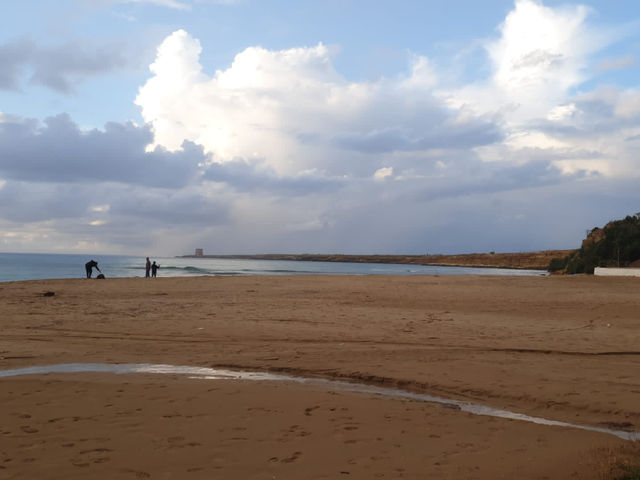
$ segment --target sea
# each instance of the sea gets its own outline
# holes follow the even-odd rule
[[[479,268],[370,263],[324,262],[282,260],[259,260],[245,259],[177,257],[149,257],[159,265],[158,277],[226,276],[253,275],[337,274],[352,275],[502,275],[535,276],[547,275],[545,271],[490,268]],[[137,256],[105,255],[88,256],[81,254],[0,253],[0,282],[49,279],[86,278],[85,263],[92,259],[98,262],[100,269],[106,278],[145,277],[145,257]]]

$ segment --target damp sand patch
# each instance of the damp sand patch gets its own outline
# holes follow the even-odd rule
[[[344,381],[312,378],[264,372],[217,369],[205,367],[168,365],[162,364],[118,364],[96,363],[70,363],[40,366],[34,366],[0,371],[0,378],[30,375],[87,373],[136,374],[162,374],[183,375],[190,378],[206,380],[225,380],[291,382],[318,386],[326,390],[366,394],[408,399],[421,402],[432,403],[476,415],[515,420],[541,425],[563,427],[607,434],[629,441],[640,441],[640,432],[611,429],[552,420],[496,408],[484,405],[420,393],[412,392],[396,388],[388,388]]]

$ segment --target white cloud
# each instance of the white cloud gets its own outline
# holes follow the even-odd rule
[[[374,174],[374,179],[379,180],[383,180],[392,176],[393,174],[393,168],[391,167],[385,167],[378,169]]]
[[[494,112],[501,118],[505,141],[477,148],[476,152],[486,161],[527,162],[531,151],[546,152],[549,160],[565,174],[570,175],[580,172],[589,172],[606,176],[636,175],[639,160],[633,160],[621,142],[620,129],[625,121],[624,136],[633,134],[633,123],[637,127],[637,114],[640,110],[633,90],[615,91],[600,88],[592,92],[576,93],[578,88],[587,80],[592,56],[616,40],[618,33],[597,30],[589,24],[590,8],[581,5],[552,8],[534,0],[518,0],[499,28],[500,38],[487,42],[486,47],[494,70],[487,80],[441,93],[453,107],[468,106],[478,114]]]
[[[189,252],[196,246],[223,253],[255,251],[429,252],[494,251],[573,247],[588,228],[628,211],[637,212],[637,180],[640,162],[640,96],[637,90],[609,86],[592,89],[585,83],[594,53],[611,39],[592,29],[586,7],[551,8],[532,0],[518,0],[492,40],[484,42],[490,63],[484,80],[458,85],[428,58],[417,54],[401,75],[369,81],[349,81],[335,67],[336,50],[323,44],[275,50],[254,46],[241,50],[227,67],[201,64],[202,44],[183,29],[173,33],[160,44],[148,78],[135,98],[147,125],[111,123],[100,129],[83,131],[67,114],[39,121],[0,114],[0,231],[16,233],[3,239],[4,248],[51,250],[55,244],[83,250],[139,252],[153,245],[171,253]],[[12,48],[4,50],[8,66],[0,80],[8,87],[24,81],[23,63]],[[62,79],[74,80],[73,69],[63,71]]]
[[[501,39],[491,43],[487,47],[494,69],[492,84],[504,97],[504,101],[512,103],[519,117],[543,116],[547,111],[563,101],[570,89],[578,85],[586,78],[584,73],[589,55],[603,47],[602,40],[597,33],[589,30],[584,24],[590,9],[583,6],[576,6],[553,9],[533,0],[517,0],[513,11],[508,14],[500,29]]]
[[[575,103],[569,103],[571,104],[559,105],[551,109],[547,115],[547,119],[553,121],[558,122],[566,120],[575,114],[577,110]]]
[[[110,205],[106,204],[104,205],[95,205],[90,207],[90,211],[99,213],[104,212],[108,212],[110,209]]]
[[[555,8],[548,7],[535,0],[516,0],[514,9],[509,13],[499,28],[500,37],[487,42],[485,47],[493,68],[492,76],[485,81],[465,86],[447,94],[448,101],[455,106],[468,105],[480,112],[498,112],[511,128],[516,128],[535,118],[544,118],[554,108],[565,103],[572,90],[587,78],[586,70],[590,55],[605,47],[612,39],[588,26],[587,19],[591,9],[580,5]]]
[[[144,120],[153,125],[156,143],[172,150],[178,149],[184,139],[192,139],[214,153],[217,160],[227,161],[238,158],[264,157],[268,164],[281,171],[299,171],[289,165],[296,153],[297,137],[326,119],[313,117],[325,117],[331,102],[332,88],[341,82],[331,66],[329,49],[321,44],[311,48],[299,48],[276,52],[257,47],[249,48],[237,55],[229,69],[217,72],[213,78],[205,76],[199,63],[200,43],[184,31],[179,30],[167,38],[158,49],[157,59],[150,68],[154,75],[140,90],[136,103],[141,107]]]
[[[404,76],[364,82],[350,82],[334,69],[334,50],[322,44],[275,51],[253,46],[237,54],[232,64],[209,75],[212,68],[199,63],[203,45],[184,30],[174,32],[159,46],[151,77],[140,89],[136,102],[155,133],[154,144],[175,151],[185,139],[201,144],[213,157],[202,178],[211,185],[224,185],[224,195],[232,195],[233,212],[227,233],[236,239],[225,248],[252,248],[238,239],[244,235],[261,242],[264,250],[295,250],[298,245],[322,244],[321,251],[349,243],[383,249],[398,242],[398,236],[415,239],[438,234],[425,225],[447,224],[440,216],[480,225],[484,221],[502,235],[513,237],[506,219],[517,219],[518,224],[554,225],[561,212],[554,208],[555,198],[567,189],[564,202],[582,208],[587,199],[570,186],[636,174],[638,163],[624,146],[624,138],[640,134],[636,130],[634,92],[599,94],[593,98],[573,93],[586,79],[591,56],[611,40],[588,25],[589,11],[585,6],[552,8],[531,0],[519,0],[498,30],[499,37],[485,43],[492,69],[485,80],[455,88],[439,79],[438,71],[426,57],[416,55]],[[548,219],[514,201],[513,208],[504,206],[494,220],[489,217],[495,202],[511,201],[524,192],[549,214]],[[389,236],[374,234],[375,228],[365,217],[388,226]],[[424,223],[408,225],[401,218],[421,218]],[[440,250],[455,251],[456,247],[442,240]],[[598,125],[609,122],[611,127],[594,135]],[[627,121],[624,133],[612,126]],[[596,101],[607,108],[593,110]],[[498,245],[486,245],[489,250],[500,250]]]
[[[239,158],[259,158],[278,174],[296,175],[311,168],[335,175],[370,176],[372,169],[366,154],[453,148],[457,149],[494,142],[500,138],[499,130],[490,119],[460,110],[453,111],[433,95],[433,88],[438,82],[426,58],[418,57],[407,75],[400,79],[371,82],[349,82],[334,70],[331,49],[322,44],[310,47],[273,51],[258,47],[250,47],[238,54],[227,69],[219,70],[211,77],[204,74],[199,58],[202,48],[199,42],[182,29],[171,34],[159,47],[156,60],[150,67],[153,75],[141,89],[135,102],[141,107],[143,118],[153,126],[156,144],[175,151],[186,138],[203,145],[215,161],[226,162]]]

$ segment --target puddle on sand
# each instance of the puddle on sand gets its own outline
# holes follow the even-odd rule
[[[287,381],[321,386],[328,390],[373,394],[398,398],[403,398],[449,406],[471,414],[503,418],[528,422],[543,425],[564,427],[609,434],[625,440],[640,441],[640,432],[632,432],[575,424],[536,417],[467,402],[397,389],[334,380],[300,377],[262,372],[240,371],[190,366],[178,366],[158,364],[115,364],[93,363],[72,363],[52,365],[27,367],[8,370],[0,370],[0,378],[27,375],[37,375],[53,373],[78,373],[87,372],[125,374],[146,373],[184,375],[194,378],[218,380]]]

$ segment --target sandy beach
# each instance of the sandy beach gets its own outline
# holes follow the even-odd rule
[[[533,277],[445,276],[254,276],[182,278],[30,281],[0,284],[0,370],[75,362],[172,364],[285,373],[302,377],[344,380],[434,395],[579,425],[631,431],[640,431],[640,279],[581,276]],[[637,444],[603,433],[475,415],[442,405],[401,398],[341,391],[311,383],[192,379],[185,375],[78,373],[0,377],[0,479],[58,478],[331,479],[424,479],[608,479],[614,462],[640,453]]]

